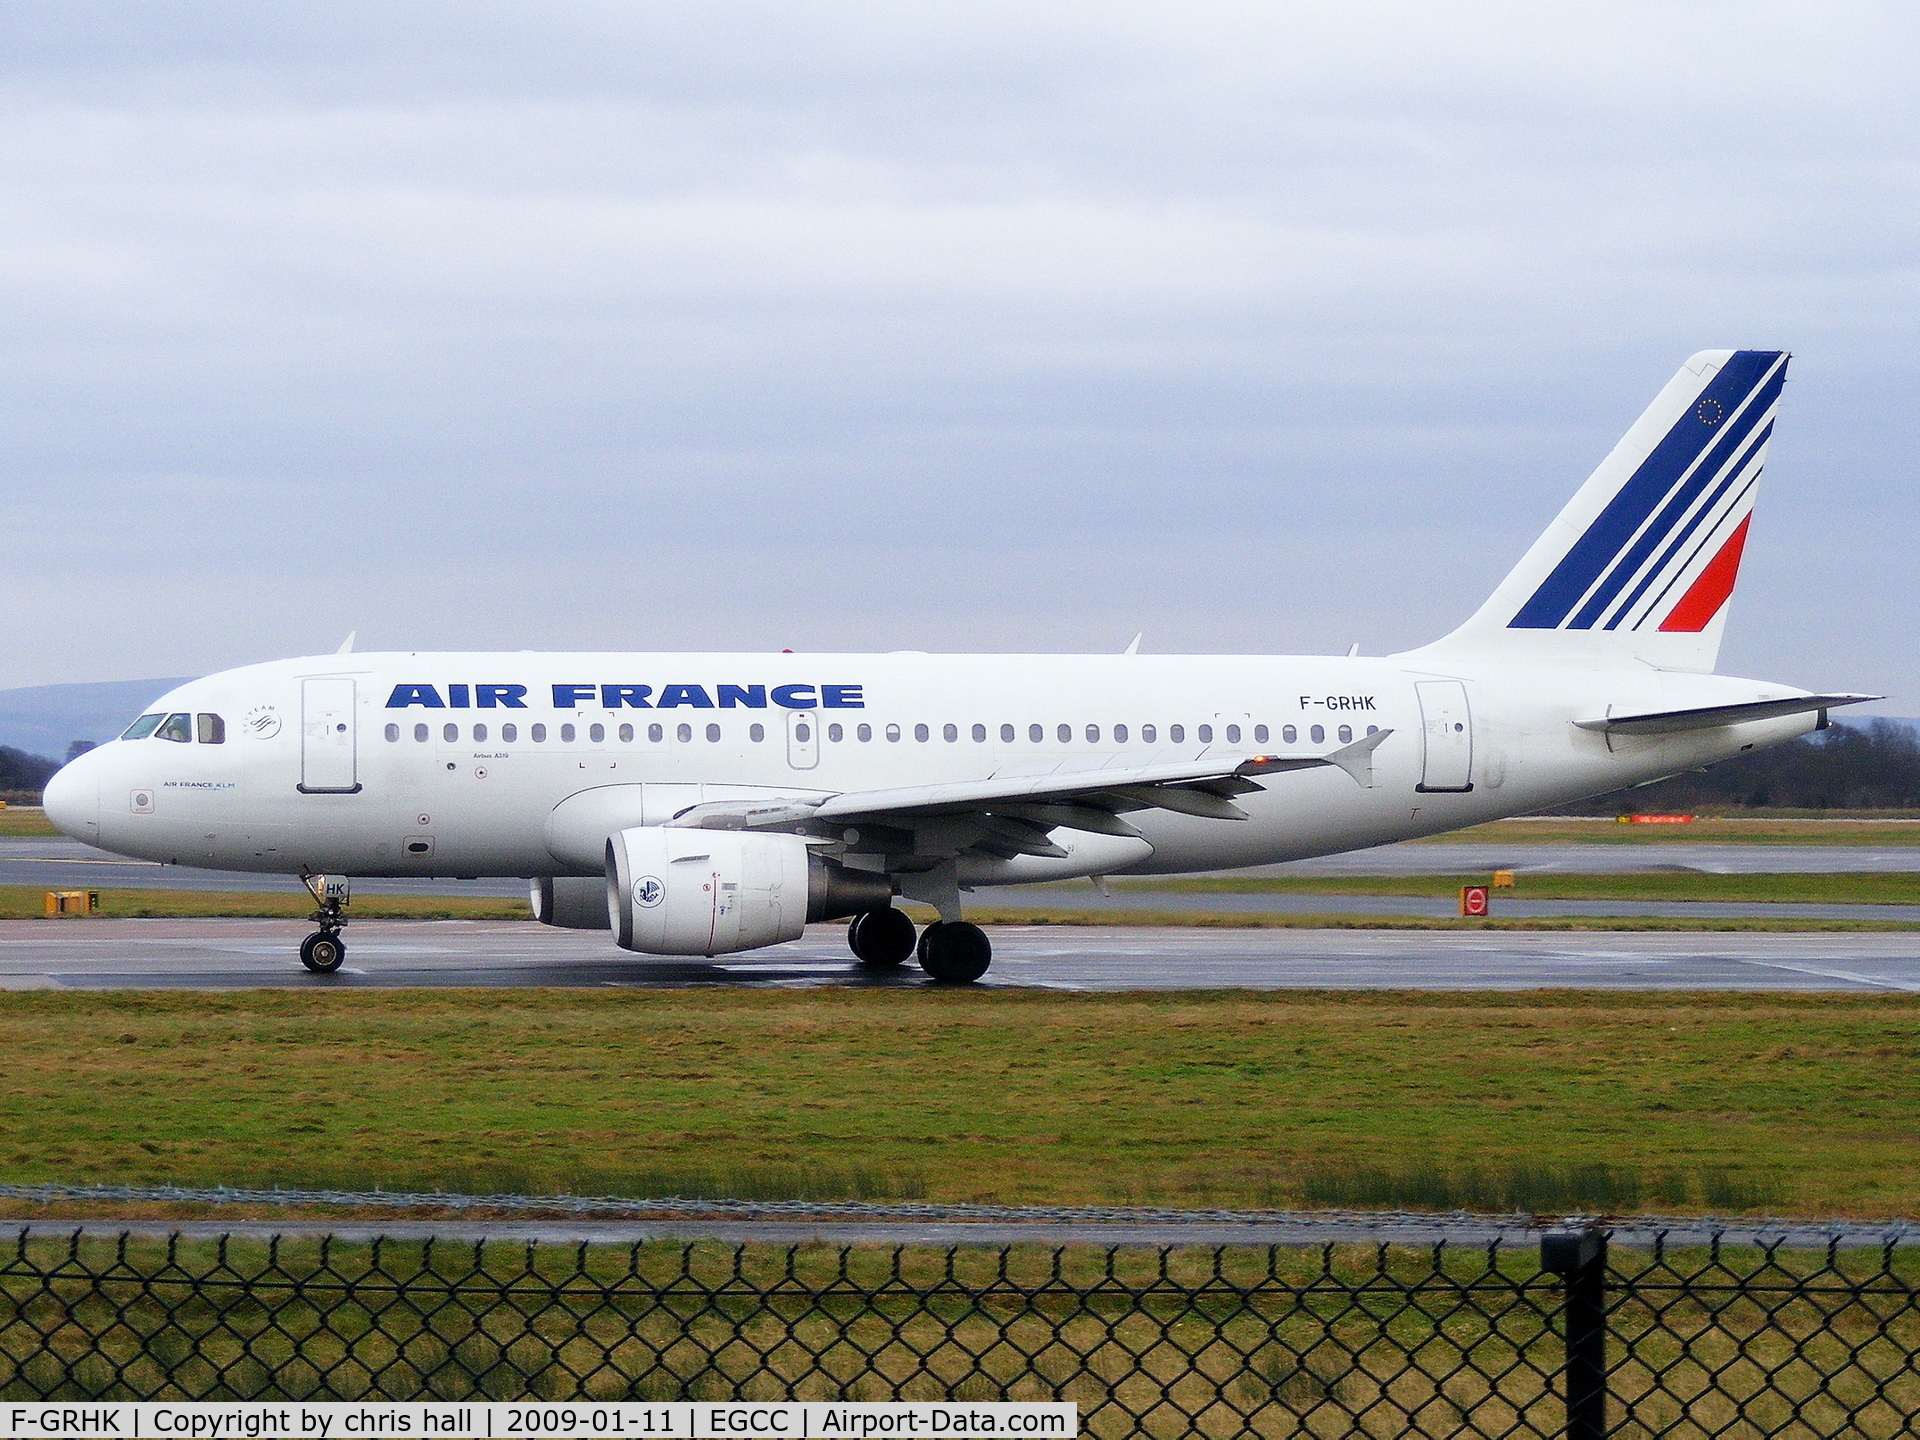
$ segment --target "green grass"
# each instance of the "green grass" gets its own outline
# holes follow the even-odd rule
[[[1585,843],[1643,845],[1708,844],[1906,846],[1920,844],[1920,818],[1910,818],[1904,813],[1879,819],[1839,817],[1814,819],[1755,812],[1738,816],[1702,816],[1691,823],[1679,825],[1634,825],[1605,820],[1541,817],[1497,821],[1425,838],[1413,843],[1458,843],[1511,845]]]
[[[988,926],[1150,927],[1155,928],[1564,932],[1787,933],[1903,933],[1920,929],[1920,916],[1914,920],[1846,919],[1567,916],[1475,919],[1394,914],[1316,913],[1123,909],[1037,909],[968,905],[967,919]],[[934,918],[934,911],[909,905],[902,907],[923,924]]]
[[[1187,928],[1731,932],[1901,932],[1920,928],[1920,912],[1913,921],[1890,920],[1657,917],[1565,917],[1468,919],[1407,915],[1072,908],[1042,909],[975,904],[967,908],[969,918],[986,925]],[[99,888],[101,908],[93,917],[46,918],[44,887],[0,886],[0,920],[42,920],[49,924],[83,924],[120,919],[306,919],[314,907],[304,896],[253,892],[219,892]],[[350,917],[361,920],[532,920],[528,903],[513,899],[362,894],[350,907]],[[901,907],[922,924],[934,918],[933,910],[910,904]]]
[[[62,889],[96,889],[102,906],[93,919],[166,918],[305,918],[314,912],[314,902],[304,894],[128,889],[74,885]],[[351,919],[474,920],[532,920],[527,901],[502,898],[360,894],[347,909]],[[0,919],[45,919],[45,887],[0,885]],[[89,921],[72,917],[48,923],[83,924]]]
[[[836,989],[816,991],[29,992],[0,995],[0,1043],[6,1055],[0,1173],[5,1180],[645,1194],[667,1189],[766,1196],[891,1195],[965,1201],[1225,1205],[1517,1203],[1557,1194],[1578,1209],[1608,1198],[1651,1206],[1754,1205],[1801,1213],[1913,1214],[1920,1206],[1920,1068],[1912,1064],[1920,996],[1283,993],[1063,995],[1030,992]]]
[[[1532,900],[1609,900],[1659,902],[1732,902],[1920,905],[1920,873],[1851,872],[1834,874],[1711,874],[1688,871],[1614,874],[1519,873],[1514,889],[1494,891],[1495,904],[1505,897]],[[1490,871],[1452,875],[1238,877],[1230,875],[1203,878],[1113,882],[1116,889],[1189,894],[1286,894],[1453,898],[1462,884],[1487,884]],[[1063,896],[1085,888],[1085,882],[1060,885]]]
[[[11,805],[0,811],[0,837],[25,837],[56,836],[60,834],[46,818],[44,812],[36,807],[19,807]]]

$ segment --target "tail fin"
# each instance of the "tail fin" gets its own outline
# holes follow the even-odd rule
[[[1486,651],[1560,659],[1635,660],[1666,669],[1710,672],[1714,666],[1789,358],[1785,351],[1701,351],[1687,361],[1477,613],[1428,651]]]

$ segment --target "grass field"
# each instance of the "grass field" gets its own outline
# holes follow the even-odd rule
[[[1710,874],[1688,871],[1612,874],[1520,873],[1512,891],[1495,891],[1495,902],[1508,895],[1529,900],[1620,900],[1662,902],[1726,902],[1920,904],[1920,873],[1886,872],[1845,872],[1833,874]],[[1195,894],[1291,894],[1453,898],[1462,884],[1487,884],[1490,871],[1452,875],[1236,877],[1230,874],[1197,879],[1128,880],[1111,882],[1116,889]],[[1058,888],[1063,896],[1071,896],[1074,886],[1065,882]]]
[[[97,888],[101,906],[96,916],[103,919],[156,918],[305,918],[314,912],[314,902],[304,894],[112,888]],[[354,898],[348,913],[355,919],[403,919],[532,920],[527,901],[499,898],[380,895],[363,892]],[[45,919],[45,886],[0,885],[0,919]],[[83,924],[83,920],[65,919],[48,923]],[[75,884],[71,889],[91,888]]]
[[[11,1180],[796,1197],[899,1196],[978,1201],[1215,1204],[1413,1204],[1533,1209],[1678,1207],[1884,1214],[1920,1209],[1920,1068],[1913,1064],[1920,997],[1229,993],[1078,995],[973,991],[551,991],[0,994],[0,1042],[7,1056],[0,1176]]]
[[[39,808],[24,808],[9,805],[5,810],[0,810],[0,837],[23,837],[54,836],[59,834]]]
[[[1411,843],[1530,844],[1715,844],[1904,846],[1920,844],[1920,818],[1894,817],[1868,818],[1853,817],[1819,818],[1759,814],[1739,817],[1702,817],[1682,825],[1633,825],[1604,820],[1541,817],[1497,821],[1425,838]]]
[[[1465,919],[1411,915],[1112,909],[1030,908],[989,904],[969,904],[967,917],[984,925],[1124,926],[1256,929],[1356,929],[1734,932],[1738,931],[1893,932],[1920,929],[1920,910],[1912,921],[1891,920],[1658,917],[1570,917]],[[101,908],[91,920],[46,918],[43,887],[0,886],[0,920],[44,920],[49,924],[78,925],[116,919],[206,918],[304,919],[314,908],[304,896],[251,892],[99,889]],[[351,917],[366,920],[532,920],[528,903],[507,898],[362,895],[353,901]],[[900,907],[922,925],[936,918],[933,909],[909,903]]]

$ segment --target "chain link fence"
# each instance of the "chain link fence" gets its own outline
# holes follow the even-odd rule
[[[1920,1411],[1920,1245],[1796,1249],[1715,1238],[1705,1245],[1610,1248],[1600,1231],[1549,1236],[1537,1246],[1339,1244],[1260,1248],[786,1246],[680,1241],[611,1246],[300,1239],[194,1241],[19,1231],[0,1266],[0,1397],[64,1399],[1058,1399],[1078,1402],[1084,1433],[1097,1436],[1890,1436],[1911,1434]]]

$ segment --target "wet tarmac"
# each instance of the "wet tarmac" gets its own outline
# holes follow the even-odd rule
[[[1234,987],[1293,988],[1768,990],[1920,993],[1920,933],[1386,931],[1359,929],[1214,929],[1038,926],[991,928],[996,958],[985,985],[1099,991]],[[615,949],[605,932],[561,931],[527,922],[355,921],[347,931],[347,965],[334,976],[313,976],[299,966],[295,952],[306,925],[288,920],[0,920],[0,989],[156,989],[563,986],[574,987],[690,987],[923,986],[930,982],[913,966],[876,974],[851,963],[841,925],[818,925],[797,942],[713,960],[639,957]]]

